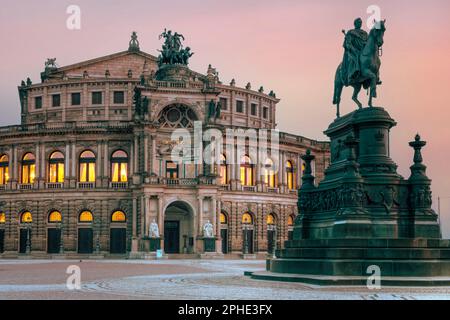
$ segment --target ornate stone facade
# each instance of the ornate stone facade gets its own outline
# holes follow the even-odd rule
[[[224,152],[222,164],[209,167],[203,164],[173,163],[170,154],[179,142],[172,139],[172,132],[180,127],[191,133],[197,120],[205,128],[211,125],[224,134],[227,129],[276,129],[275,110],[279,100],[273,92],[265,94],[262,88],[258,91],[236,87],[234,81],[229,85],[222,84],[216,71],[210,66],[205,75],[192,71],[185,65],[164,65],[159,68],[157,58],[140,50],[137,38],[134,33],[129,50],[64,67],[57,67],[55,59],[48,62],[41,76],[42,83],[34,84],[28,79],[18,88],[21,102],[21,125],[0,127],[0,257],[14,257],[19,255],[44,256],[59,254],[70,256],[96,255],[100,257],[118,253],[122,256],[143,257],[147,252],[161,248],[167,253],[183,253],[202,254],[206,252],[245,254],[265,253],[280,245],[290,236],[297,211],[297,190],[301,183],[302,163],[301,157],[309,148],[315,156],[313,170],[317,181],[321,180],[329,160],[329,144],[286,133],[279,133],[280,157],[276,160],[281,171],[270,173],[253,158],[245,168],[233,153]],[[214,228],[214,245],[208,247],[202,236],[203,225],[209,220]],[[206,112],[210,100],[221,107],[210,123]],[[152,220],[158,223],[161,239],[148,238]],[[235,141],[224,139],[224,145],[235,146]],[[247,176],[243,182],[242,171]]]

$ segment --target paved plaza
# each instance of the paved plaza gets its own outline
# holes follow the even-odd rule
[[[244,271],[264,271],[265,262],[261,260],[163,260],[156,261],[136,260],[103,260],[99,261],[61,260],[0,260],[0,299],[171,299],[253,299],[257,300],[276,299],[293,299],[297,300],[310,299],[395,300],[450,299],[450,288],[400,288],[386,287],[379,290],[369,290],[363,287],[320,287],[301,284],[253,280],[243,275]],[[80,266],[81,275],[81,290],[69,290],[65,284],[70,275],[65,272],[70,265]]]

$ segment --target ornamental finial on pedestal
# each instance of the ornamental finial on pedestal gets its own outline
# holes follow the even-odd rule
[[[410,167],[411,171],[411,175],[409,179],[409,180],[420,179],[428,179],[426,175],[426,166],[422,163],[423,161],[421,150],[426,144],[426,142],[421,140],[420,134],[416,134],[414,141],[410,142],[409,144],[414,150],[414,156],[413,158],[414,164]]]
[[[130,39],[128,51],[135,52],[136,52],[140,51],[139,42],[137,39],[137,33],[134,31],[133,30],[131,37],[131,41]]]
[[[305,163],[305,168],[303,173],[302,178],[303,183],[302,184],[301,189],[309,189],[314,188],[314,182],[315,178],[312,174],[312,168],[311,163],[315,158],[315,156],[311,154],[311,150],[307,148],[306,153],[306,154],[301,156],[301,158]]]

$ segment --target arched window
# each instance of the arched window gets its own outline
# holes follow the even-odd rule
[[[22,213],[20,217],[20,222],[23,223],[30,223],[34,220],[32,220],[32,214],[28,211],[26,211]]]
[[[96,163],[96,159],[95,155],[92,151],[88,150],[85,151],[80,154],[79,165],[79,181],[82,182],[95,182],[96,178],[95,167]]]
[[[122,211],[119,210],[114,212],[113,213],[111,217],[111,222],[126,222],[126,214]]]
[[[288,215],[288,222],[287,220],[288,227],[292,227],[294,224],[294,218],[291,214],[289,217]]]
[[[111,176],[112,182],[127,182],[128,180],[128,156],[126,152],[122,150],[117,150],[112,154],[111,159],[111,167],[112,171]]]
[[[242,219],[242,224],[249,225],[249,224],[253,224],[253,218],[251,214],[247,212],[243,214]]]
[[[275,223],[275,218],[273,214],[269,214],[268,216],[267,214],[267,221],[266,219],[267,225],[274,225]]]
[[[93,220],[93,216],[91,212],[89,211],[82,211],[79,216],[79,222],[92,222]]]
[[[60,212],[58,211],[53,211],[49,214],[48,218],[48,222],[51,223],[58,223],[62,221],[62,216]]]
[[[254,165],[253,165],[249,156],[245,155],[246,156],[243,156],[241,160],[240,171],[241,181],[241,185],[248,186],[253,186],[254,184],[253,180],[254,172]]]
[[[228,171],[227,166],[226,159],[225,155],[221,154],[220,157],[219,172],[220,178],[220,182],[223,186],[224,185],[228,184]]]
[[[273,161],[269,158],[267,159],[266,160],[264,170],[264,181],[268,187],[273,188],[275,188],[276,183],[275,182],[275,174],[274,165]]]
[[[57,151],[55,151],[50,155],[49,162],[49,182],[52,183],[63,183],[64,181],[64,177],[65,173],[64,168],[64,156],[61,152]]]
[[[22,160],[21,173],[22,174],[21,179],[21,183],[24,184],[33,184],[35,179],[35,160],[36,162],[35,156],[31,153],[27,153],[23,156]]]
[[[286,177],[288,189],[291,190],[295,189],[295,188],[294,169],[291,161],[287,161],[286,164]]]
[[[228,219],[226,214],[224,213],[220,213],[220,223],[223,224],[228,224]]]
[[[6,214],[4,212],[0,212],[0,224],[5,224],[6,222]]]
[[[9,179],[9,157],[6,155],[1,155],[0,158],[0,185],[4,185],[8,183]]]

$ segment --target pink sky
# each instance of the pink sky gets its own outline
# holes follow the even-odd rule
[[[158,35],[166,27],[185,34],[186,42],[195,53],[191,60],[191,68],[204,73],[209,62],[220,72],[221,80],[226,84],[234,77],[238,85],[243,86],[250,81],[255,89],[262,85],[267,90],[274,90],[282,100],[278,106],[277,117],[280,130],[319,139],[326,139],[322,132],[334,118],[335,110],[331,103],[335,70],[342,57],[342,29],[351,29],[354,18],[360,16],[366,21],[366,7],[375,4],[381,8],[382,17],[387,19],[384,50],[381,72],[383,83],[375,104],[386,108],[399,124],[391,133],[391,155],[399,165],[399,172],[407,178],[412,160],[412,149],[407,145],[418,131],[428,143],[423,153],[429,177],[433,179],[434,202],[437,209],[437,196],[449,197],[440,201],[445,236],[450,236],[450,137],[450,113],[448,104],[450,87],[450,2],[445,0],[409,1],[405,0],[387,1],[336,0],[320,1],[228,1],[200,0],[180,1],[135,1],[49,1],[20,1],[2,0],[0,7],[0,40],[2,44],[0,68],[0,125],[19,124],[19,106],[16,86],[28,76],[37,83],[47,57],[56,57],[60,66],[128,49],[130,31],[137,30],[142,50],[155,55],[160,45]],[[70,32],[66,27],[66,7],[72,4],[80,5],[82,13],[82,30]],[[350,101],[350,88],[344,91],[343,113],[355,109]],[[361,100],[366,102],[366,97],[361,95]]]

